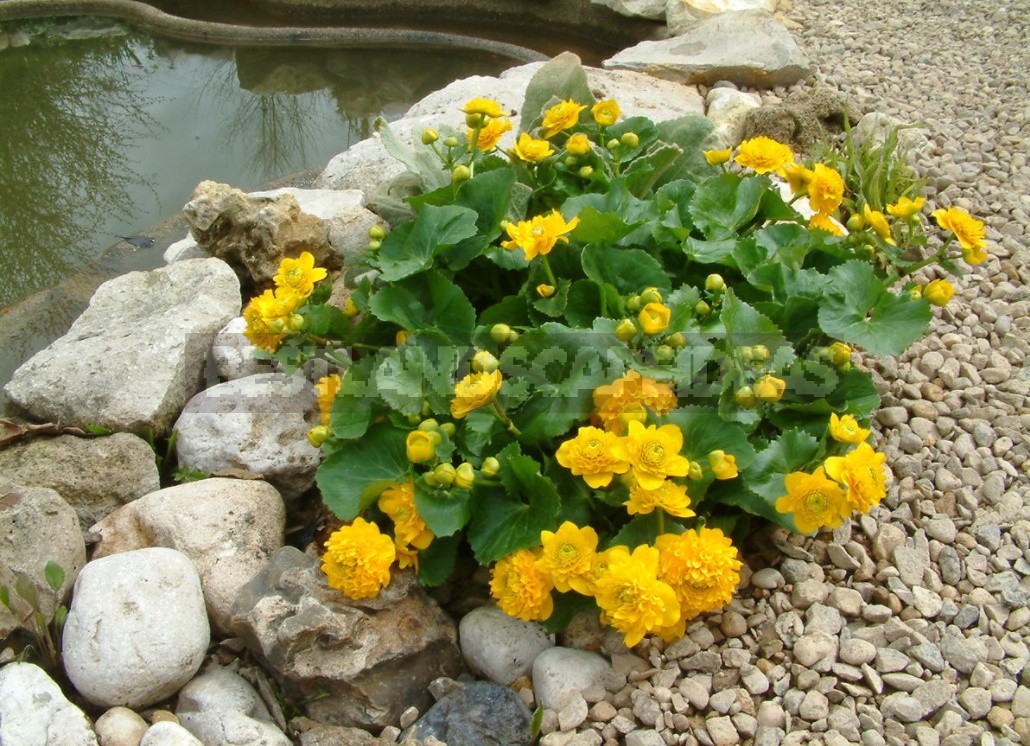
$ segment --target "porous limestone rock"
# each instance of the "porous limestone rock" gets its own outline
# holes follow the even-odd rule
[[[657,20],[665,18],[666,0],[591,0],[591,2],[607,7],[619,14],[629,17],[639,17]]]
[[[659,41],[645,41],[618,53],[603,63],[606,68],[627,69],[686,84],[712,84],[722,79],[753,88],[767,88],[793,85],[811,74],[811,65],[790,34],[772,14],[762,9],[720,14],[703,20],[673,38]]]
[[[82,528],[86,529],[123,505],[160,488],[160,480],[153,449],[143,439],[129,433],[116,433],[109,436],[94,438],[84,438],[71,435],[29,439],[0,450],[0,473],[14,482],[53,489],[75,510]]]
[[[430,682],[442,676],[458,676],[463,669],[453,623],[425,593],[411,572],[396,572],[389,586],[376,598],[354,601],[328,586],[317,560],[288,545],[274,554],[267,568],[239,592],[234,608],[234,630],[277,679],[287,697],[306,702],[307,715],[320,723],[378,729],[397,722],[402,712],[412,705],[424,710],[430,702],[427,689]]]
[[[154,492],[116,511],[91,529],[101,538],[93,553],[94,560],[118,553],[150,547],[165,547],[180,551],[192,560],[199,575],[210,620],[217,631],[230,634],[230,611],[239,589],[263,569],[272,553],[283,545],[285,522],[284,504],[277,490],[266,482],[218,478],[181,484]]]
[[[274,362],[255,357],[256,348],[244,335],[248,322],[242,317],[236,317],[228,322],[216,335],[212,343],[211,360],[215,367],[219,378],[223,381],[233,380],[263,373],[274,372]]]
[[[777,0],[668,0],[664,8],[666,22],[670,35],[679,35],[702,19],[723,13],[751,10],[764,10],[772,13],[776,10]]]
[[[228,468],[244,469],[262,476],[276,487],[287,500],[300,495],[314,483],[315,471],[320,461],[320,451],[307,442],[307,431],[321,422],[314,387],[300,374],[267,373],[250,376],[214,386],[199,393],[186,405],[174,426],[178,435],[176,447],[179,464],[210,474]]]
[[[67,333],[18,368],[5,390],[16,404],[38,419],[82,427],[96,425],[120,431],[165,433],[186,402],[200,388],[206,359],[213,335],[241,310],[239,284],[233,271],[219,259],[186,260],[151,272],[132,272],[104,283]]]
[[[66,673],[77,690],[89,701],[104,706],[144,707],[173,695],[195,675],[203,661],[211,637],[199,576],[191,560],[181,552],[165,548],[147,548],[106,557],[89,562],[78,575],[64,632],[62,650]]]
[[[459,639],[462,653],[471,670],[496,683],[507,686],[520,677],[530,673],[535,659],[543,651],[554,646],[554,635],[548,634],[540,624],[521,620],[510,616],[495,606],[487,605],[472,610],[461,619],[459,626]]]
[[[861,144],[868,141],[873,145],[882,145],[891,131],[896,131],[898,143],[906,152],[910,164],[929,153],[933,146],[927,134],[926,125],[913,126],[893,117],[879,112],[869,112],[861,117],[856,126],[853,133],[856,142]]]
[[[744,124],[749,111],[762,105],[758,95],[726,87],[715,87],[710,89],[706,97],[706,115],[714,126],[714,133],[725,147],[736,147],[743,139]]]
[[[227,262],[237,274],[246,292],[259,291],[272,287],[272,280],[283,258],[299,256],[305,250],[313,255],[317,266],[333,269],[340,267],[340,260],[329,244],[326,221],[302,210],[295,196],[287,191],[252,197],[231,186],[211,181],[202,181],[182,210],[193,237],[204,251]],[[349,201],[358,201],[357,197],[349,196]]]
[[[30,663],[11,663],[0,668],[0,744],[20,745],[45,744],[49,746],[97,746],[96,736],[85,714],[67,699],[57,684],[40,667]]]
[[[38,590],[39,608],[48,620],[52,619],[58,605],[66,600],[78,573],[86,563],[86,548],[75,512],[55,491],[46,488],[28,487],[0,480],[0,524],[3,528],[0,538],[0,585],[7,585],[20,613],[28,613],[29,607],[16,600],[20,597],[14,592],[17,575],[23,572]],[[56,561],[65,570],[65,580],[59,593],[55,594],[45,580],[44,569],[49,561]],[[0,639],[5,637],[18,626],[18,620],[4,605],[0,604]]]
[[[275,724],[265,704],[255,689],[239,674],[224,668],[216,668],[204,672],[187,684],[179,693],[176,711],[180,724],[207,746],[289,746],[292,742]]]
[[[839,132],[843,130],[845,119],[856,122],[860,113],[842,92],[821,85],[797,92],[789,96],[780,104],[765,105],[747,112],[744,123],[742,138],[748,139],[760,136],[765,136],[790,145],[797,151],[805,149],[820,140],[826,132]]]

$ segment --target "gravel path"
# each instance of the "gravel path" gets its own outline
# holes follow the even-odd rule
[[[785,15],[803,26],[792,33],[820,69],[816,80],[845,91],[863,112],[878,111],[910,123],[924,122],[934,146],[916,165],[929,179],[929,209],[959,205],[987,223],[991,258],[957,282],[959,294],[940,312],[929,336],[900,359],[872,361],[884,402],[877,418],[876,447],[886,452],[895,477],[889,496],[871,515],[835,531],[831,542],[770,533],[757,541],[778,549],[747,556],[755,573],[726,612],[694,623],[687,638],[667,648],[655,641],[612,657],[621,675],[586,696],[588,708],[576,735],[554,731],[541,746],[661,746],[665,744],[911,744],[949,746],[1030,743],[1030,405],[1030,271],[1026,235],[1030,217],[1030,6],[1023,0],[797,0]],[[558,728],[558,713],[545,713],[544,732]]]

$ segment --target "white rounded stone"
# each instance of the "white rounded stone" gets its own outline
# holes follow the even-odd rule
[[[603,657],[596,653],[560,647],[554,647],[540,653],[533,665],[533,686],[537,702],[545,708],[559,711],[576,695],[593,686],[604,672],[611,669],[610,663]]]
[[[100,746],[138,746],[149,727],[148,723],[137,713],[129,708],[119,706],[110,709],[98,718],[94,725],[94,729],[100,742]]]
[[[463,657],[473,671],[496,683],[507,686],[520,677],[529,674],[538,655],[556,644],[554,636],[546,632],[540,624],[520,620],[510,616],[495,606],[482,606],[471,611],[462,618],[459,625],[459,641]]]

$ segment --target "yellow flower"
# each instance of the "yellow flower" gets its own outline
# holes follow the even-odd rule
[[[342,380],[339,374],[331,374],[321,378],[315,385],[318,406],[321,414],[321,420],[323,425],[328,425],[333,404],[342,384]]]
[[[630,489],[629,500],[624,504],[629,515],[652,513],[656,508],[660,508],[670,515],[683,518],[692,517],[696,515],[689,507],[690,501],[686,487],[666,479],[655,489],[645,489],[638,483],[634,483]]]
[[[580,114],[587,106],[578,104],[574,100],[568,99],[553,106],[544,112],[544,117],[542,122],[543,136],[548,138],[575,125],[578,121]]]
[[[569,138],[565,145],[566,151],[570,154],[578,156],[583,156],[590,152],[591,148],[591,142],[585,133],[576,133]]]
[[[593,394],[594,409],[593,420],[608,430],[617,434],[624,434],[628,420],[646,420],[645,407],[660,416],[666,414],[677,406],[678,400],[670,385],[642,375],[631,369],[624,377],[617,379],[611,384],[598,387]]]
[[[639,643],[645,634],[675,625],[680,617],[680,605],[672,587],[658,579],[659,551],[647,545],[638,547],[631,552],[612,553],[607,569],[596,581],[596,601],[602,612],[602,620],[623,634],[627,646],[631,647]]]
[[[844,235],[843,231],[840,227],[828,214],[822,213],[817,213],[809,219],[809,227],[815,229],[823,230],[834,235]]]
[[[647,303],[640,311],[638,317],[639,323],[645,334],[652,335],[656,335],[665,331],[671,318],[671,309],[661,303]]]
[[[551,593],[553,583],[549,576],[537,567],[538,554],[528,549],[522,549],[508,555],[497,562],[491,572],[490,590],[500,609],[509,615],[527,621],[542,621],[548,619],[553,612],[553,599]]]
[[[833,529],[839,526],[850,511],[850,506],[844,492],[837,483],[826,478],[823,467],[819,467],[814,473],[796,472],[786,475],[785,484],[788,493],[776,500],[775,509],[780,513],[793,515],[798,531],[805,533],[813,533],[822,527]]]
[[[884,467],[886,460],[885,454],[876,452],[868,443],[860,443],[858,447],[843,457],[831,457],[826,459],[825,470],[829,477],[847,487],[846,499],[850,508],[866,514],[872,506],[878,504],[886,495],[886,473]]]
[[[405,482],[395,484],[381,493],[378,499],[378,507],[395,523],[395,535],[398,542],[404,545],[411,545],[419,549],[425,549],[432,542],[434,535],[417,511],[415,503],[413,482],[410,478]]]
[[[829,425],[829,431],[832,438],[839,442],[854,444],[862,443],[867,439],[871,431],[861,427],[853,415],[846,414],[842,417],[838,417],[837,413],[831,413]]]
[[[555,454],[556,459],[560,465],[570,470],[574,476],[582,476],[591,488],[596,489],[607,486],[615,474],[623,474],[629,470],[629,463],[614,456],[612,449],[618,442],[618,436],[595,427],[580,427],[575,438],[565,441],[560,445]]]
[[[986,254],[983,250],[986,232],[984,223],[974,218],[963,209],[956,207],[934,210],[931,214],[941,228],[951,231],[959,241],[964,256],[967,262],[972,265],[978,264],[986,259]]]
[[[504,116],[504,112],[497,101],[491,99],[478,97],[469,100],[461,111],[467,114],[477,114],[492,118],[499,118]]]
[[[783,167],[783,175],[790,187],[793,194],[798,194],[807,191],[809,183],[813,177],[813,171],[798,163],[792,163]]]
[[[596,123],[602,126],[609,126],[615,123],[618,119],[621,113],[620,107],[616,101],[612,99],[607,99],[597,103],[591,108],[591,112]]]
[[[556,589],[560,592],[575,591],[584,595],[592,595],[594,588],[591,572],[599,539],[595,530],[589,526],[581,528],[569,521],[565,521],[556,532],[541,531],[541,553],[536,562],[537,568],[550,577]]]
[[[276,291],[266,290],[259,296],[253,297],[241,314],[247,322],[247,327],[244,331],[244,336],[256,347],[274,353],[288,333],[287,324],[292,314],[303,302],[303,298],[293,293],[277,289]]]
[[[894,244],[891,233],[890,227],[883,213],[870,208],[868,204],[863,205],[863,216],[864,220],[874,231],[877,234],[889,244]]]
[[[820,213],[830,214],[839,207],[843,200],[844,188],[844,181],[840,174],[835,170],[820,163],[814,165],[807,189],[809,201],[813,209]]]
[[[721,450],[714,450],[708,454],[709,463],[717,480],[726,480],[736,478],[739,474],[736,463],[735,456],[728,454]]]
[[[887,205],[886,210],[892,216],[903,219],[908,218],[921,211],[925,203],[925,198],[921,196],[914,200],[904,196],[899,198],[897,202]]]
[[[440,437],[439,434],[420,430],[415,430],[408,433],[406,440],[406,455],[408,460],[412,463],[423,463],[432,460],[436,455],[436,446]]]
[[[417,572],[419,561],[419,556],[418,551],[403,543],[396,537],[394,538],[395,545],[396,559],[399,569],[405,569],[412,566]]]
[[[462,419],[472,411],[493,402],[503,383],[503,378],[499,369],[492,372],[482,372],[469,374],[455,385],[455,397],[452,401],[450,407],[451,415],[456,419]]]
[[[325,544],[326,551],[323,557],[322,570],[326,575],[329,586],[342,592],[350,598],[355,600],[375,597],[390,581],[390,568],[396,557],[394,542],[389,537],[382,534],[377,526],[358,517],[350,525],[342,527],[333,533]]]
[[[314,266],[314,256],[309,252],[303,251],[297,259],[285,258],[281,260],[277,273],[273,278],[276,287],[304,298],[311,294],[315,283],[327,277],[327,269]]]
[[[732,148],[726,148],[724,149],[715,149],[702,151],[709,165],[720,165],[729,161],[732,154]]]
[[[761,401],[769,403],[778,401],[782,396],[786,388],[786,382],[769,374],[767,374],[754,383],[753,389],[754,395]]]
[[[521,133],[517,142],[512,151],[520,160],[527,162],[535,162],[540,161],[554,154],[555,152],[547,140],[535,139],[527,133]]]
[[[504,133],[512,130],[512,124],[510,120],[506,118],[500,119],[492,119],[485,124],[479,131],[478,137],[476,141],[477,148],[481,151],[485,152],[495,148]],[[475,135],[475,130],[470,128],[467,132],[467,138],[470,143]]]
[[[940,279],[936,279],[927,284],[922,293],[923,297],[927,299],[930,303],[936,306],[944,306],[951,300],[955,293],[954,287],[948,280]]]
[[[575,217],[566,223],[560,212],[554,209],[549,214],[536,216],[528,221],[520,221],[516,224],[509,223],[505,228],[510,239],[501,243],[502,247],[508,250],[522,249],[525,253],[526,259],[531,260],[537,256],[549,254],[558,241],[568,244],[569,238],[563,234],[571,232],[579,223],[579,218]]]
[[[687,620],[701,613],[722,609],[731,599],[740,581],[741,562],[731,540],[718,529],[702,527],[697,530],[689,530],[680,535],[664,534],[658,537],[655,544],[660,554],[658,578],[674,588],[681,607],[681,619]]]
[[[735,161],[740,165],[751,169],[760,174],[782,171],[786,165],[793,163],[795,159],[790,147],[767,137],[760,136],[740,143]]]
[[[536,286],[536,290],[537,294],[543,298],[549,298],[553,296],[556,290],[554,286],[544,283],[542,283]]]
[[[633,475],[642,488],[652,490],[659,488],[667,477],[685,477],[689,471],[689,460],[679,454],[683,445],[683,433],[677,426],[670,424],[659,427],[653,426],[646,427],[638,421],[630,421],[628,428],[628,435],[618,441],[613,447],[613,453],[618,459],[630,462]]]

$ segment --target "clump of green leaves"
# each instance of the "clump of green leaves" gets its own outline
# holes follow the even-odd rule
[[[65,572],[59,563],[49,560],[44,569],[44,578],[50,591],[50,606],[57,606],[51,619],[45,610],[44,597],[36,583],[27,573],[17,572],[13,589],[6,585],[0,585],[0,602],[13,614],[19,625],[29,633],[34,641],[20,651],[19,658],[23,660],[37,658],[48,671],[60,671],[60,659],[61,637],[68,610],[63,604],[57,604],[65,579]]]

